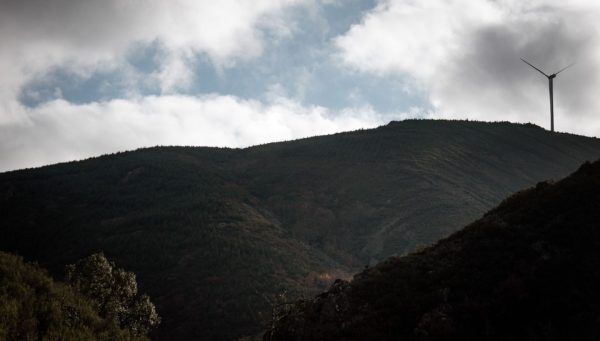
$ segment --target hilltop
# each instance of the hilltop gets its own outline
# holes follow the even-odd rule
[[[600,284],[600,254],[597,249],[600,244],[600,162],[585,164],[574,174],[556,183],[543,182],[532,188],[518,192],[480,219],[431,247],[404,257],[393,257],[354,276],[351,282],[337,280],[330,290],[311,300],[304,300],[289,308],[264,339],[269,340],[578,340],[597,340],[599,336],[600,295],[597,289]]]
[[[156,147],[80,161],[0,174],[0,204],[4,210],[0,220],[0,250],[15,252],[48,268],[58,278],[64,266],[99,250],[137,274],[141,291],[149,294],[163,319],[155,339],[230,339],[258,333],[271,317],[271,308],[277,294],[287,290],[287,297],[310,296],[326,288],[334,278],[349,278],[352,273],[394,255],[402,255],[446,237],[501,202],[508,194],[546,179],[562,178],[583,162],[600,157],[600,140],[575,135],[551,133],[533,125],[455,121],[395,121],[383,127],[239,149],[187,147]]]

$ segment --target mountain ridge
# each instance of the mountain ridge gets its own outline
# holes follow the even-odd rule
[[[229,339],[256,334],[269,319],[274,298],[286,289],[289,296],[310,296],[326,288],[333,277],[344,277],[395,254],[401,255],[445,237],[482,214],[517,189],[530,186],[544,179],[561,177],[586,160],[600,157],[600,140],[567,134],[551,133],[533,125],[455,121],[414,121],[396,122],[377,128],[238,149],[190,147],[159,147],[109,155],[76,162],[0,174],[0,203],[7,211],[0,219],[0,249],[20,254],[41,264],[58,277],[63,266],[100,250],[138,275],[140,287],[156,304],[163,321],[155,337],[163,339]]]

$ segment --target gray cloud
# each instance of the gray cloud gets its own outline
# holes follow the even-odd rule
[[[386,75],[393,74],[412,75],[428,92],[437,117],[464,118],[532,122],[547,127],[549,119],[547,79],[519,60],[520,56],[527,59],[549,73],[554,72],[573,61],[578,61],[577,65],[563,73],[555,81],[555,105],[558,130],[595,135],[600,135],[600,122],[596,117],[596,109],[600,103],[594,92],[600,81],[600,75],[597,71],[600,54],[600,42],[597,37],[599,8],[593,1],[577,1],[565,3],[557,1],[477,1],[453,0],[442,2],[425,0],[418,2],[396,1],[384,1],[359,24],[337,40],[341,58],[346,65],[362,72]]]
[[[180,0],[168,1],[151,0],[147,1],[135,0],[129,1],[109,0],[105,1],[83,0],[34,0],[24,1],[9,0],[0,2],[0,40],[4,43],[0,53],[0,68],[3,74],[3,81],[0,87],[0,110],[0,122],[7,121],[11,107],[21,86],[29,80],[42,76],[54,67],[68,68],[71,72],[88,76],[99,70],[110,70],[120,67],[129,52],[140,44],[160,43],[165,53],[160,63],[160,69],[153,75],[159,80],[163,90],[175,89],[189,81],[192,71],[188,62],[192,54],[205,54],[217,67],[225,67],[241,60],[257,57],[263,52],[263,33],[266,29],[273,36],[290,34],[285,26],[274,24],[286,9],[311,3],[311,0],[289,0],[273,2],[265,0],[251,1],[226,0],[215,2]]]
[[[484,27],[474,31],[464,44],[467,54],[455,59],[451,59],[452,63],[446,70],[447,74],[445,81],[437,90],[441,92],[450,91],[444,88],[458,87],[464,94],[460,101],[467,101],[466,94],[484,94],[485,98],[492,100],[495,106],[501,106],[505,110],[520,110],[524,118],[533,119],[528,112],[546,113],[548,98],[547,79],[521,61],[521,56],[549,74],[578,60],[578,65],[561,74],[555,81],[557,105],[573,116],[582,115],[596,104],[589,95],[598,80],[596,76],[597,65],[593,61],[598,43],[592,33],[593,27],[587,26],[588,33],[578,27],[572,30],[569,24],[578,19],[574,18],[559,18],[550,22],[517,21]],[[489,110],[484,103],[466,107],[485,112]],[[478,102],[478,98],[472,98],[467,102]]]

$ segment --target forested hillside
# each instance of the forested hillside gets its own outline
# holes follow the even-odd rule
[[[278,321],[266,336],[265,340],[599,340],[598,319],[600,312],[600,270],[600,254],[597,249],[600,244],[600,162],[584,164],[576,173],[557,183],[543,182],[532,188],[518,192],[477,221],[433,246],[407,256],[391,258],[354,276],[352,282],[338,281],[326,292],[311,300],[303,300],[283,311]]]
[[[271,317],[271,306],[277,294],[287,290],[287,296],[311,295],[327,286],[336,278],[348,278],[349,274],[392,255],[400,255],[443,238],[499,203],[508,194],[546,179],[563,177],[584,161],[600,158],[600,140],[567,134],[551,133],[533,125],[455,121],[403,121],[372,129],[238,149],[185,147],[156,147],[39,168],[0,174],[0,249],[17,253],[29,260],[35,260],[58,276],[66,265],[99,250],[137,274],[141,291],[150,294],[163,321],[153,337],[164,339],[230,339],[259,333]]]
[[[113,341],[117,340],[130,341],[140,341],[149,340],[143,335],[135,335],[125,328],[121,329],[119,325],[111,320],[100,316],[91,299],[83,295],[70,286],[52,280],[45,271],[34,264],[25,263],[21,258],[4,252],[0,252],[0,340],[56,340],[67,341],[100,340]]]

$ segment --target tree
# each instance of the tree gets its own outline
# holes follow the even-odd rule
[[[160,324],[160,319],[153,304],[147,295],[138,295],[138,289],[135,274],[116,267],[114,263],[108,260],[103,253],[95,253],[66,267],[66,282],[93,301],[100,316],[114,321],[124,328],[129,330],[136,335],[145,335],[152,328]]]
[[[0,340],[50,340],[73,341],[91,340],[104,341],[149,341],[145,335],[134,335],[130,330],[120,328],[118,324],[111,320],[100,317],[91,300],[64,283],[54,281],[45,270],[35,264],[27,263],[20,257],[0,251]]]

